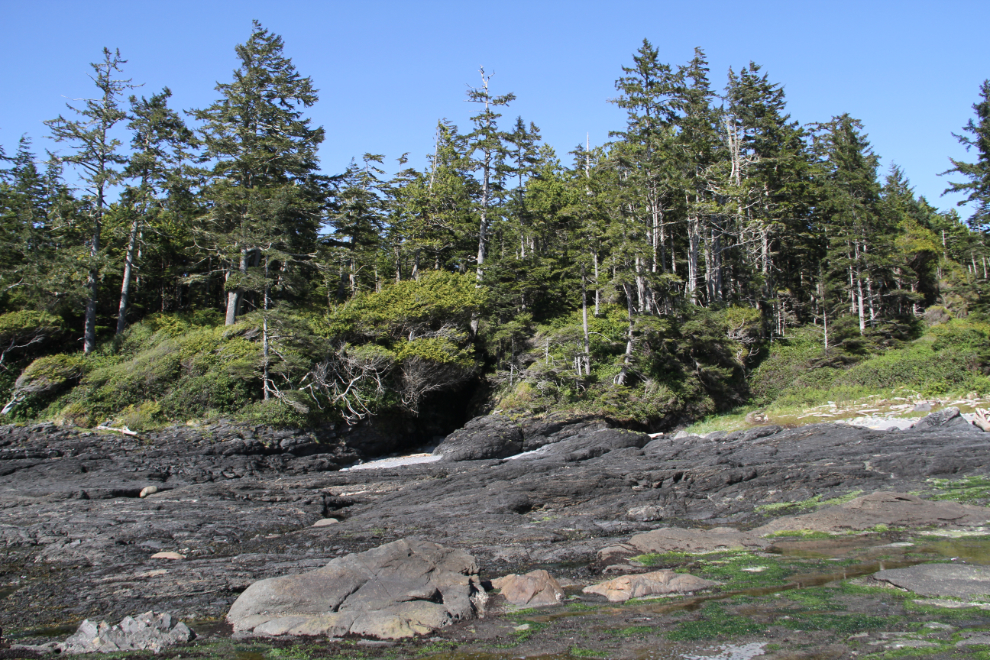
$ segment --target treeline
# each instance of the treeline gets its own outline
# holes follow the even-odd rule
[[[990,254],[985,237],[990,196],[990,84],[984,83],[975,116],[959,139],[978,153],[977,163],[953,162],[954,190],[965,192],[976,210],[968,225],[917,196],[898,168],[882,175],[861,123],[847,115],[803,126],[788,115],[783,88],[753,63],[729,73],[723,90],[714,87],[701,49],[683,66],[666,65],[646,40],[616,82],[616,104],[627,111],[627,122],[604,146],[579,145],[564,159],[542,142],[536,124],[503,119],[515,95],[493,93],[486,74],[467,97],[478,110],[465,131],[441,119],[427,167],[385,175],[383,155],[366,154],[338,176],[321,174],[316,153],[325,135],[304,114],[319,98],[311,80],[297,72],[278,37],[256,24],[249,40],[236,48],[240,65],[209,107],[181,113],[169,107],[169,89],[147,97],[132,96],[119,53],[108,51],[92,70],[98,94],[46,123],[63,150],[39,162],[25,137],[0,174],[0,308],[8,314],[0,361],[31,355],[57,328],[80,328],[85,355],[153,314],[217,312],[227,327],[248,319],[258,354],[246,369],[257,382],[256,395],[307,410],[321,400],[348,419],[357,419],[388,403],[416,411],[420,397],[483,372],[513,400],[526,400],[526,387],[557,396],[608,396],[630,387],[658,401],[690,378],[709,399],[745,374],[766,342],[807,323],[821,326],[823,351],[855,335],[881,342],[906,338],[925,309],[939,303],[958,316],[985,313]]]

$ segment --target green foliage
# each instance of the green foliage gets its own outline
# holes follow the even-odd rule
[[[474,275],[462,275],[441,271],[430,271],[417,280],[406,280],[388,286],[379,292],[359,295],[330,311],[324,332],[327,336],[347,338],[357,337],[378,340],[414,336],[431,331],[439,331],[446,325],[452,325],[463,331],[472,318],[479,314],[486,301],[485,289],[478,287]]]
[[[768,356],[754,372],[750,382],[756,402],[780,408],[820,405],[828,401],[844,401],[875,394],[888,394],[896,388],[906,388],[926,396],[990,391],[990,345],[986,326],[979,322],[954,319],[949,322],[931,327],[920,337],[892,348],[885,348],[876,344],[856,342],[855,350],[849,346],[835,346],[827,354],[819,343],[821,335],[819,328],[805,328],[785,340],[774,341]]]

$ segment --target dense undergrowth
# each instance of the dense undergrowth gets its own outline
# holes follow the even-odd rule
[[[58,318],[41,313],[17,312],[0,316],[0,340],[18,348],[3,357],[0,389],[10,421],[48,420],[85,427],[110,424],[138,430],[194,420],[208,421],[220,418],[284,426],[309,426],[381,416],[430,416],[422,404],[431,393],[478,391],[470,415],[495,409],[517,417],[559,412],[600,415],[632,427],[664,428],[732,410],[791,410],[870,396],[909,392],[921,397],[990,392],[990,324],[975,317],[952,319],[943,309],[910,323],[887,324],[860,335],[858,327],[833,323],[827,350],[821,326],[790,328],[786,337],[763,342],[760,312],[749,308],[691,309],[662,318],[638,316],[630,332],[627,310],[613,303],[588,314],[588,354],[584,353],[583,313],[579,309],[538,324],[525,316],[496,323],[485,316],[487,297],[470,276],[440,273],[357,297],[324,313],[288,309],[247,314],[235,325],[225,326],[218,312],[151,315],[90,355],[58,351],[63,330]]]

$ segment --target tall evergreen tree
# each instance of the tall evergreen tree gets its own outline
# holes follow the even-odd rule
[[[490,74],[486,76],[483,67],[481,70],[482,86],[468,90],[468,101],[479,104],[483,106],[479,113],[471,118],[476,128],[468,137],[470,149],[475,154],[473,167],[480,172],[479,176],[481,187],[477,211],[479,220],[477,262],[477,276],[480,281],[483,276],[483,268],[488,251],[489,235],[489,227],[491,222],[490,207],[497,195],[501,193],[505,172],[505,162],[506,149],[502,135],[498,129],[497,120],[502,115],[495,110],[499,107],[506,106],[516,98],[512,93],[496,96],[489,91]]]
[[[970,163],[950,159],[953,167],[942,174],[957,173],[965,177],[968,181],[950,184],[945,192],[966,193],[966,198],[957,204],[974,203],[974,208],[969,220],[969,226],[986,231],[990,228],[990,79],[986,79],[980,87],[980,100],[972,106],[977,117],[970,119],[963,128],[964,134],[953,134],[968,151],[975,148],[977,157],[976,162]]]
[[[212,106],[192,113],[204,124],[200,130],[206,156],[212,163],[207,194],[211,204],[204,235],[212,250],[223,263],[227,295],[225,323],[234,324],[247,293],[252,292],[264,299],[255,305],[262,308],[272,292],[272,274],[276,272],[284,283],[283,271],[293,259],[315,251],[321,203],[317,173],[317,149],[324,137],[324,129],[311,127],[309,118],[303,118],[302,109],[312,106],[319,98],[310,78],[301,76],[284,52],[283,38],[264,29],[256,20],[249,40],[235,49],[240,64],[231,83],[220,83],[216,88],[221,96]]]
[[[102,61],[91,65],[95,74],[92,78],[100,93],[99,98],[87,99],[81,108],[66,104],[80,118],[68,120],[62,116],[45,122],[52,132],[53,141],[68,143],[74,153],[66,156],[55,156],[61,161],[77,167],[86,192],[85,215],[89,223],[86,285],[88,290],[85,313],[84,352],[88,354],[96,347],[96,315],[99,296],[101,243],[104,215],[108,207],[107,190],[121,180],[121,169],[127,162],[126,157],[118,152],[121,142],[110,135],[111,128],[127,117],[125,111],[119,107],[120,96],[128,89],[134,87],[129,79],[117,78],[125,61],[120,58],[119,50],[112,52],[104,47]]]
[[[145,226],[148,220],[171,209],[173,214],[181,208],[183,201],[188,201],[189,183],[183,172],[184,163],[189,157],[189,150],[193,145],[193,135],[176,112],[167,106],[171,92],[167,87],[149,99],[131,96],[131,119],[128,126],[133,133],[131,144],[133,152],[123,175],[135,181],[125,190],[123,200],[132,216],[127,239],[116,329],[118,335],[124,331],[134,274],[138,266],[137,261]]]

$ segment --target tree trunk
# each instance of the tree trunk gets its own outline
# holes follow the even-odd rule
[[[125,257],[125,261],[119,306],[116,335],[122,334],[125,328],[126,322],[126,315],[129,299],[132,276],[137,249],[138,237],[140,225],[140,218],[135,216],[129,235],[128,245]]]
[[[629,284],[624,283],[623,286],[627,301],[628,326],[627,337],[627,344],[620,373],[615,378],[615,384],[620,385],[624,385],[627,380],[628,372],[632,362],[634,331],[634,313],[632,299],[632,291]]]
[[[583,358],[585,375],[590,375],[590,350],[587,303],[585,266],[582,263],[581,274],[582,296],[582,306],[583,338],[584,342],[583,349]]]
[[[99,292],[99,272],[97,268],[91,268],[88,273],[87,280],[87,286],[89,294],[86,304],[84,327],[84,354],[89,354],[96,348],[96,308]],[[97,210],[94,220],[93,234],[90,248],[90,257],[95,261],[99,253],[101,242],[102,218],[104,203],[104,191],[101,184],[97,190]]]
[[[233,325],[236,321],[237,316],[240,314],[240,308],[243,296],[243,289],[238,286],[233,290],[228,292],[227,306],[225,320],[225,325]],[[242,276],[246,276],[248,268],[248,251],[246,247],[242,247],[240,251],[240,256],[239,271]],[[228,279],[230,274],[228,270]]]

